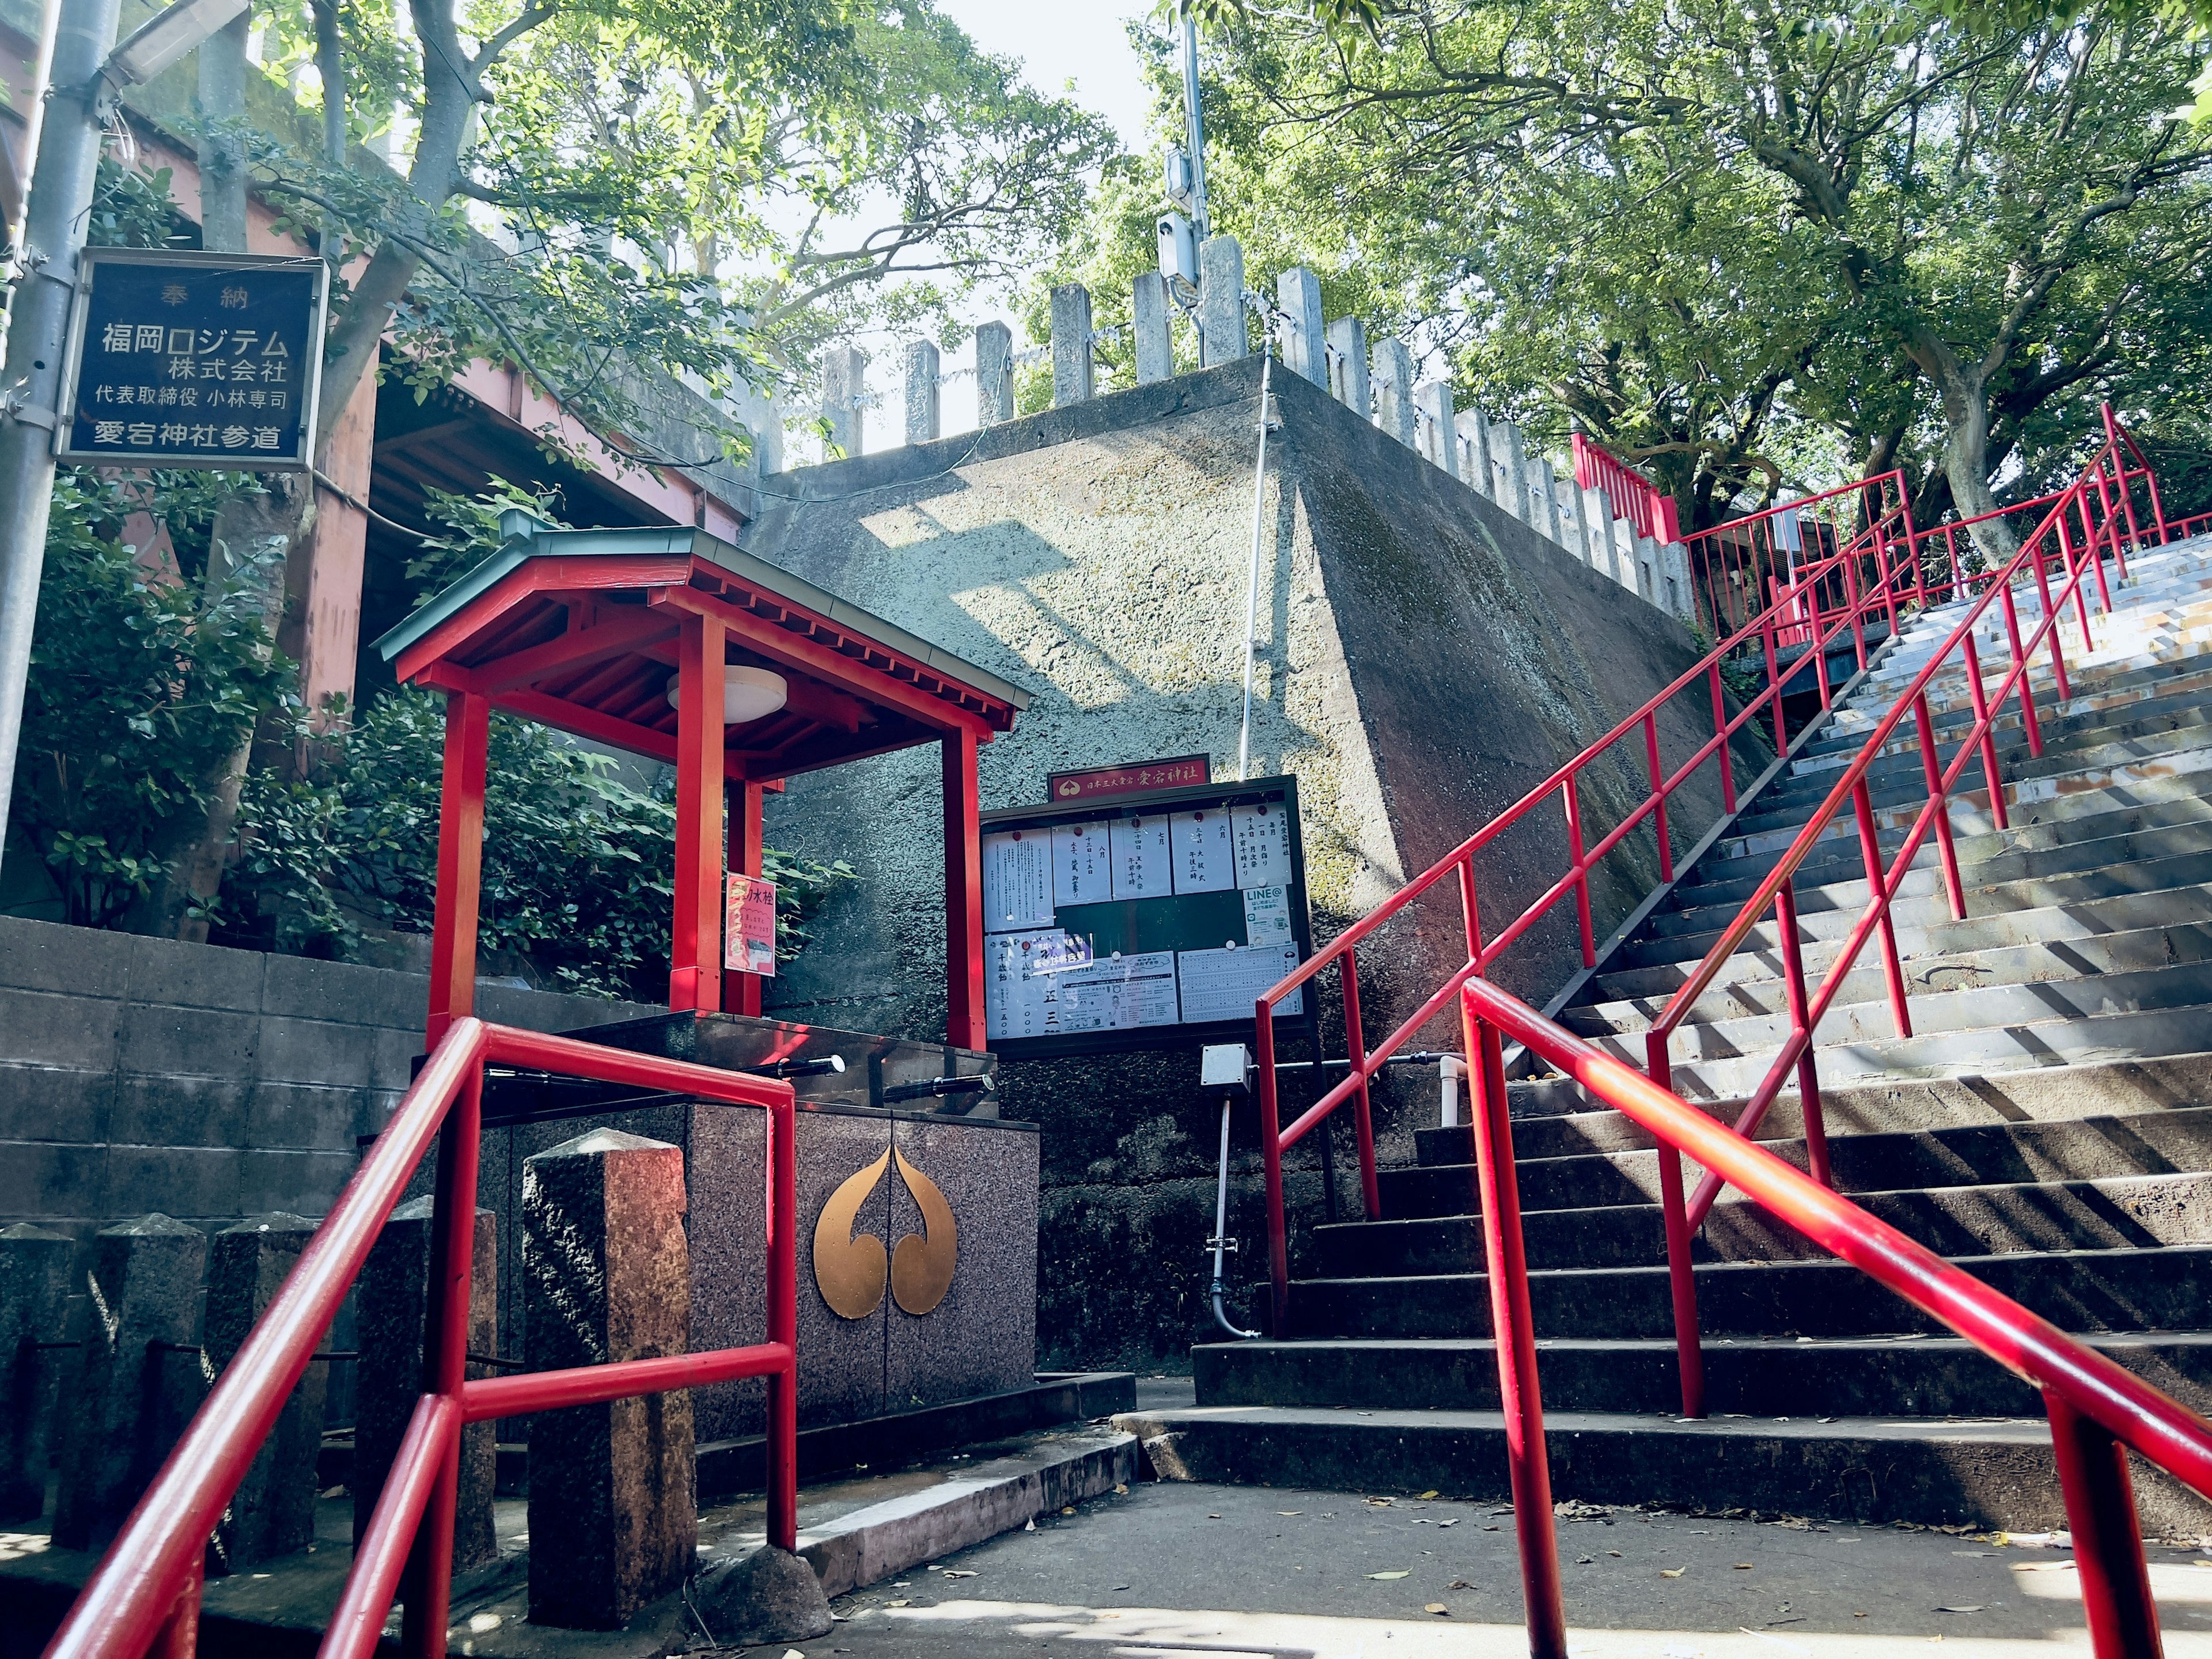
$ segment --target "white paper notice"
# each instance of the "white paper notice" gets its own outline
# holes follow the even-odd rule
[[[1295,945],[1279,948],[1217,949],[1176,952],[1182,1022],[1188,1024],[1253,1018],[1256,1000],[1298,965]],[[1278,1016],[1303,1012],[1302,988],[1275,1006]]]
[[[1053,851],[1053,901],[1057,906],[1107,902],[1110,896],[1111,853],[1106,820],[1085,824],[1055,826],[1050,830]]]
[[[1065,1030],[1124,1029],[1176,1024],[1178,1018],[1175,953],[1164,951],[1107,957],[1057,976],[1061,981],[1060,1029]]]
[[[1243,889],[1286,884],[1291,879],[1287,814],[1282,802],[1236,806],[1231,809],[1237,869],[1236,884]]]
[[[1051,870],[1051,837],[1042,830],[989,834],[981,838],[986,933],[1004,933],[1049,926],[1054,921]]]
[[[1288,888],[1279,885],[1245,888],[1242,894],[1245,915],[1247,944],[1252,947],[1277,948],[1295,944]]]
[[[988,1039],[1017,1038],[1042,1035],[1038,994],[1042,987],[1027,971],[1028,958],[1038,934],[1002,933],[986,936],[986,1028]],[[1042,937],[1056,937],[1058,929]]]
[[[1227,810],[1212,809],[1172,813],[1174,892],[1182,894],[1233,890],[1237,886],[1232,844],[1232,820]]]
[[[1114,820],[1109,827],[1112,857],[1111,896],[1117,900],[1164,896],[1173,893],[1170,819],[1166,813],[1156,813]]]

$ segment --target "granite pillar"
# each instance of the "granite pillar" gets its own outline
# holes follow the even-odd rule
[[[1415,402],[1420,436],[1419,452],[1455,478],[1460,476],[1458,449],[1451,389],[1448,382],[1437,380],[1423,383],[1415,389]]]
[[[1051,345],[1054,407],[1062,407],[1091,399],[1095,392],[1092,312],[1088,289],[1079,283],[1056,285],[1051,291]]]
[[[1158,270],[1140,272],[1133,281],[1132,323],[1135,383],[1146,385],[1170,378],[1175,374],[1171,328],[1171,308],[1165,280]]]
[[[158,1468],[181,1420],[171,1403],[170,1369],[193,1364],[192,1343],[209,1241],[199,1229],[157,1213],[106,1227],[95,1237],[88,1285],[92,1312],[76,1382],[63,1409],[66,1424],[59,1502],[52,1535],[61,1547],[79,1549],[104,1547]],[[188,1381],[198,1386],[196,1364]]]
[[[937,346],[925,340],[908,343],[905,359],[905,441],[910,445],[931,441],[940,436],[940,355]]]
[[[1686,547],[1680,542],[1669,542],[1661,548],[1658,564],[1662,608],[1686,624],[1694,625],[1697,620]]]
[[[304,1547],[313,1540],[317,1462],[324,1420],[327,1365],[310,1363],[237,1491],[217,1532],[218,1550],[225,1568],[234,1572]],[[281,1211],[248,1218],[216,1234],[210,1255],[204,1342],[210,1370],[221,1376],[313,1238],[316,1223]]]
[[[823,415],[830,428],[830,442],[848,458],[863,453],[867,355],[855,347],[842,346],[832,349],[824,358]]]
[[[1391,339],[1378,343],[1373,349],[1371,371],[1376,406],[1375,422],[1387,434],[1408,447],[1418,448],[1417,414],[1413,400],[1413,365],[1409,348],[1401,340]]]
[[[1502,421],[1491,423],[1489,429],[1492,463],[1497,486],[1493,499],[1525,523],[1533,523],[1528,500],[1526,459],[1521,431],[1513,422]]]
[[[1458,412],[1454,418],[1459,477],[1478,494],[1487,499],[1494,499],[1496,488],[1489,456],[1488,422],[1479,409]]]
[[[1559,520],[1559,508],[1554,475],[1549,461],[1540,455],[1527,459],[1525,471],[1529,514],[1527,521],[1540,533],[1556,544],[1564,541]]]
[[[1200,294],[1199,306],[1203,368],[1243,359],[1250,350],[1245,316],[1243,260],[1240,244],[1232,236],[1217,235],[1207,239],[1200,247]]]
[[[1318,386],[1329,386],[1321,292],[1317,276],[1310,269],[1293,267],[1280,273],[1278,279],[1278,305],[1285,316],[1280,325],[1284,366]]]
[[[356,1453],[351,1484],[356,1542],[362,1536],[424,1384],[424,1352],[433,1244],[433,1199],[426,1194],[397,1206],[371,1250],[359,1285]],[[495,1423],[486,1421],[463,1429],[455,1530],[454,1567],[458,1571],[490,1560],[496,1553],[493,1509],[495,1484]],[[497,1353],[497,1218],[489,1208],[475,1211],[468,1347],[472,1353]],[[470,1366],[470,1376],[489,1376],[489,1367]]]
[[[70,1266],[76,1245],[67,1236],[20,1222],[0,1230],[0,1523],[38,1519],[44,1509],[57,1379],[66,1355],[59,1347],[41,1348],[64,1340]]]
[[[1620,564],[1610,501],[1600,487],[1585,485],[1580,490],[1583,504],[1585,529],[1589,541],[1591,567],[1617,581],[1620,578]]]
[[[994,321],[978,325],[975,337],[979,428],[1009,422],[1014,417],[1013,356],[1011,330],[1005,324]]]
[[[1637,591],[1648,601],[1658,604],[1657,566],[1659,552],[1658,544],[1650,537],[1638,533],[1634,539],[1634,565]]]
[[[1554,480],[1554,493],[1562,525],[1564,544],[1577,560],[1588,565],[1595,562],[1582,489],[1569,477],[1559,477]]]
[[[1341,317],[1328,325],[1327,350],[1330,391],[1338,400],[1352,409],[1363,420],[1372,419],[1368,347],[1364,321],[1357,317]]]
[[[531,1158],[525,1163],[523,1254],[527,1355],[533,1369],[549,1370],[678,1355],[689,1348],[689,1280],[684,1152],[677,1146],[601,1127]],[[689,1394],[680,1390],[538,1414],[531,1435],[529,1616],[533,1623],[580,1629],[620,1629],[644,1604],[677,1590],[691,1571],[696,1540],[693,1423]]]

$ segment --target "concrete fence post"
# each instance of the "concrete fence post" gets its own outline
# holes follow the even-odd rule
[[[1659,604],[1658,570],[1659,547],[1652,538],[1638,533],[1634,539],[1637,590],[1644,599],[1656,605]]]
[[[38,1519],[45,1509],[57,1379],[64,1373],[64,1350],[40,1346],[64,1340],[70,1265],[76,1246],[69,1236],[21,1222],[0,1230],[0,1523]]]
[[[1492,471],[1498,483],[1493,498],[1523,523],[1533,523],[1528,498],[1526,459],[1520,429],[1511,422],[1492,422],[1489,428]]]
[[[1590,530],[1586,520],[1583,492],[1569,475],[1555,477],[1554,491],[1562,525],[1564,544],[1579,562],[1589,566],[1595,563]]]
[[[1364,322],[1358,318],[1346,316],[1329,324],[1327,331],[1329,390],[1338,400],[1352,409],[1361,420],[1371,420],[1372,414],[1368,346]]]
[[[1056,409],[1091,399],[1095,391],[1091,303],[1087,289],[1079,283],[1057,285],[1052,289],[1050,303],[1054,405]]]
[[[313,1540],[317,1469],[328,1376],[326,1364],[311,1364],[295,1386],[278,1420],[234,1495],[217,1534],[225,1565],[234,1572],[304,1547]],[[316,1223],[293,1213],[272,1212],[246,1218],[216,1234],[210,1254],[204,1342],[210,1371],[217,1376],[226,1369],[314,1235]]]
[[[1664,608],[1686,625],[1696,625],[1697,613],[1686,544],[1678,541],[1667,544],[1661,551],[1660,566]]]
[[[1447,381],[1433,380],[1422,384],[1414,390],[1421,453],[1455,479],[1460,476],[1457,434],[1455,429],[1451,388]]]
[[[848,458],[863,453],[867,354],[850,345],[834,348],[824,358],[823,411],[830,428],[830,442]]]
[[[1329,385],[1321,289],[1316,274],[1304,267],[1293,267],[1280,273],[1277,283],[1279,306],[1286,315],[1279,325],[1283,360],[1286,368],[1324,388]]]
[[[1142,272],[1134,280],[1133,296],[1133,319],[1134,379],[1137,385],[1149,384],[1169,379],[1175,374],[1171,325],[1171,307],[1165,279],[1158,270]]]
[[[1530,511],[1528,523],[1555,544],[1562,541],[1556,492],[1550,462],[1541,456],[1527,458],[1523,471]]]
[[[1244,264],[1240,243],[1230,235],[1217,235],[1207,239],[1200,247],[1200,319],[1203,367],[1243,360],[1250,351],[1244,304]]]
[[[1472,489],[1486,499],[1495,499],[1496,487],[1490,459],[1488,422],[1478,408],[1456,413],[1454,422],[1454,439],[1459,465],[1458,475]]]
[[[1378,343],[1373,349],[1371,368],[1376,403],[1376,422],[1388,435],[1418,451],[1417,415],[1413,401],[1413,365],[1409,348],[1401,340],[1389,339]]]
[[[75,1388],[64,1407],[67,1426],[54,1540],[64,1548],[104,1547],[159,1466],[182,1421],[173,1409],[169,1367],[190,1366],[189,1385],[199,1386],[198,1356],[191,1352],[209,1240],[199,1229],[156,1212],[103,1229],[96,1236],[88,1285],[93,1312]]]
[[[1013,356],[1011,331],[1006,324],[994,320],[980,325],[975,331],[975,350],[979,428],[1001,423],[1014,418]]]
[[[357,1367],[356,1449],[351,1486],[355,1541],[364,1533],[424,1382],[423,1357],[433,1245],[433,1199],[427,1194],[397,1206],[372,1248],[360,1282],[356,1323],[361,1360]],[[453,1561],[457,1571],[489,1561],[495,1556],[495,1422],[468,1425],[462,1431]],[[497,1223],[493,1212],[481,1207],[475,1212],[471,1257],[468,1347],[474,1353],[496,1354]],[[470,1376],[490,1375],[487,1368],[470,1366]]]
[[[679,1355],[689,1349],[689,1277],[684,1156],[679,1147],[601,1127],[525,1160],[521,1221],[527,1356],[533,1368],[553,1369]],[[534,1419],[531,1440],[529,1613],[532,1622],[580,1629],[619,1629],[645,1604],[677,1589],[692,1571],[696,1540],[693,1419],[688,1390],[543,1413]]]
[[[1600,487],[1585,485],[1578,489],[1583,501],[1585,531],[1589,541],[1591,566],[1616,581],[1620,580],[1620,562],[1610,501]]]
[[[910,445],[933,441],[941,434],[940,355],[938,346],[926,340],[909,343],[905,357],[905,442]]]
[[[1624,517],[1611,520],[1615,580],[1629,592],[1638,592],[1637,558],[1637,536],[1632,522]]]

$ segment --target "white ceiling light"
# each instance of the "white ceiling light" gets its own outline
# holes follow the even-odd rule
[[[111,53],[100,70],[112,80],[123,83],[144,83],[233,21],[247,9],[248,0],[179,0],[137,30]]]
[[[784,677],[767,669],[739,665],[725,665],[723,719],[726,725],[742,725],[764,717],[784,708],[789,689]],[[680,708],[680,676],[675,676],[668,682],[666,698],[671,708]]]

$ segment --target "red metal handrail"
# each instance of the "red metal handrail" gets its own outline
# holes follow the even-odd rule
[[[1924,1310],[2044,1394],[2094,1650],[2102,1659],[2157,1655],[2159,1626],[2123,1447],[2212,1498],[2212,1422],[2098,1353],[1620,1061],[1486,981],[1471,978],[1460,994],[1474,1111],[1473,1136],[1482,1182],[1486,1259],[1531,1650],[1540,1659],[1563,1659],[1567,1650],[1532,1318],[1529,1305],[1500,1039],[1508,1036],[1649,1132],[1660,1146],[1692,1158],[1814,1242]]]
[[[2030,755],[2043,751],[2028,668],[2048,641],[2054,688],[2062,701],[2070,695],[2057,627],[2070,602],[2080,622],[2085,650],[2093,644],[2084,592],[2093,570],[2103,592],[2103,558],[2108,548],[2118,559],[2135,518],[2124,507],[2130,480],[2124,432],[2117,428],[2081,477],[2057,497],[2018,552],[1996,573],[1875,726],[1783,854],[1645,1033],[1646,1071],[1662,1086],[1671,1084],[1670,1039],[1755,928],[1772,915],[1783,961],[1789,1031],[1765,1076],[1735,1118],[1735,1133],[1752,1137],[1794,1073],[1812,1177],[1826,1185],[1829,1174],[1814,1036],[1869,939],[1879,935],[1887,1000],[1900,1039],[1912,1033],[1891,905],[1932,831],[1952,915],[1965,919],[1965,894],[1948,811],[1968,766],[1978,759],[1993,827],[2008,827],[2002,778],[1993,735],[1996,720],[2016,690]],[[1849,803],[1870,898],[1815,990],[1808,993],[1793,887],[1796,873]],[[1688,1243],[1717,1199],[1723,1182],[1710,1170],[1686,1203],[1676,1186],[1664,1192],[1684,1415],[1704,1415],[1703,1373]],[[1927,795],[1895,854],[1886,861],[1868,776],[1910,711]],[[1928,687],[1956,658],[1974,720],[1947,767],[1942,761]],[[1987,695],[1974,641],[1978,623],[1994,601],[2002,604],[2012,660],[1993,697]],[[2012,584],[2032,574],[2043,608],[2039,625],[2023,641]],[[2067,577],[2054,596],[2047,571],[2045,542],[2055,532]],[[2086,534],[2076,546],[2068,530],[2078,513]]]
[[[204,1548],[434,1137],[438,1146],[423,1392],[358,1547],[343,1595],[319,1650],[323,1659],[367,1659],[376,1649],[394,1599],[406,1581],[401,1651],[411,1659],[440,1659],[445,1653],[461,1426],[467,1423],[756,1376],[768,1378],[769,1539],[785,1550],[796,1547],[796,1207],[792,1085],[461,1018],[450,1027],[295,1265],[119,1530],[46,1650],[46,1659],[137,1659],[160,1643],[163,1659],[187,1659],[195,1650]],[[767,1341],[754,1346],[483,1380],[464,1376],[484,1064],[499,1063],[763,1109],[769,1113],[766,1250]]]
[[[1663,544],[1680,540],[1675,501],[1635,469],[1620,460],[1588,434],[1578,431],[1571,434],[1572,465],[1576,483],[1582,488],[1595,488],[1604,492],[1614,518],[1628,520],[1639,535],[1651,538]]]

